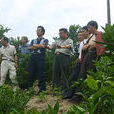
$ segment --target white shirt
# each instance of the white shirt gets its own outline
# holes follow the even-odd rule
[[[94,35],[92,36],[91,37],[91,38],[88,43],[88,44],[92,44],[92,45],[96,43],[95,40],[96,42],[96,36]]]
[[[10,45],[7,47],[2,46],[0,49],[0,56],[2,56],[2,59],[9,59],[13,61],[14,61],[14,56],[16,55],[16,51],[15,46],[11,45]]]
[[[88,39],[84,39],[81,43],[80,41],[79,52],[79,59],[81,59],[82,47],[83,49],[84,43],[85,45]]]

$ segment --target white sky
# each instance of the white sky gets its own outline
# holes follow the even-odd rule
[[[63,27],[64,27],[68,28],[69,26],[74,24],[76,25],[78,24],[82,26],[86,25],[89,22],[87,21],[93,20],[97,21],[99,25],[99,29],[101,30],[100,26],[105,26],[105,25],[107,22],[107,4],[106,6],[107,0],[0,0],[0,24],[1,24],[5,27],[11,28],[11,29],[6,35],[6,36],[11,37],[11,36],[16,38],[18,36],[28,36],[28,37],[30,40],[36,38],[36,29],[38,25],[41,25],[45,27],[46,31],[46,33],[44,37],[49,39],[50,42],[54,41],[51,39],[56,36],[58,36],[58,30]],[[111,4],[111,20],[113,24],[114,22],[114,7],[113,9],[114,4],[114,0],[110,0]]]

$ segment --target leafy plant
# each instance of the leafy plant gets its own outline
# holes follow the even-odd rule
[[[108,24],[108,26],[107,24],[105,28],[103,27],[102,27],[104,31],[103,36],[104,42],[105,40],[105,45],[107,49],[107,51],[110,51],[110,53],[114,52],[114,24],[112,25]]]
[[[20,111],[14,110],[11,112],[9,113],[12,114],[58,114],[59,110],[59,103],[57,102],[53,108],[51,105],[50,106],[49,104],[47,109],[40,112],[35,108],[34,108],[31,110],[26,111],[24,112],[25,111]]]
[[[42,91],[38,96],[38,97],[41,101],[45,100],[47,95],[46,94],[47,92],[46,91]]]
[[[0,26],[0,40],[4,35],[4,34],[8,32],[10,29],[8,28],[6,28],[1,25]]]
[[[25,92],[22,91],[18,90],[17,89],[14,93],[13,91],[14,90],[10,87],[6,85],[2,86],[0,88],[0,113],[3,114],[1,113],[6,114],[7,114],[11,112],[12,110],[23,111],[25,110],[27,102],[28,102],[31,97],[31,91],[27,92],[29,91]]]

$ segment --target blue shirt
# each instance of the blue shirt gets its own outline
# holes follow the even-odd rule
[[[29,48],[28,50],[29,44],[25,44],[27,45],[20,45],[19,47],[19,51],[23,54],[28,54],[29,52]]]
[[[32,39],[30,46],[33,46],[33,44],[43,44],[47,46],[48,44],[48,39],[42,38],[43,39],[38,38],[33,40]],[[45,48],[40,48],[42,49],[37,49],[31,50],[31,54],[32,53],[35,54],[33,53],[45,54],[46,50]]]

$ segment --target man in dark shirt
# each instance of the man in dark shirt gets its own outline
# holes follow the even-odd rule
[[[37,71],[39,75],[39,85],[38,83],[39,89],[39,93],[46,90],[45,75],[45,56],[46,48],[48,44],[48,40],[43,37],[44,33],[45,35],[45,31],[44,27],[40,26],[38,26],[37,29],[37,34],[38,38],[31,41],[31,43],[29,49],[31,53],[29,65],[29,76],[28,83],[28,87],[32,87],[35,80],[36,79],[35,74]]]

